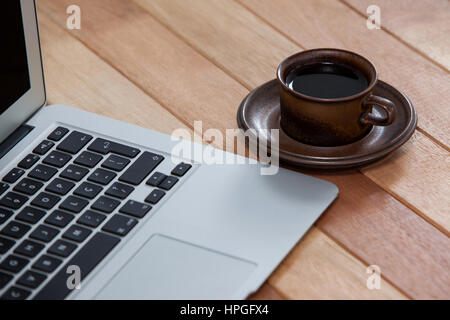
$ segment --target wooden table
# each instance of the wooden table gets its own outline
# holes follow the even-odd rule
[[[305,172],[336,183],[340,190],[339,198],[299,243],[254,297],[268,299],[313,299],[317,298],[396,299],[450,298],[450,160],[449,156],[450,134],[450,2],[446,0],[342,0],[86,0],[38,0],[39,18],[49,104],[62,103],[170,134],[173,129],[183,127],[193,129],[194,120],[203,120],[203,128],[236,128],[236,109],[248,91],[275,77],[276,66],[283,58],[301,50],[319,47],[333,47],[349,49],[368,57],[378,68],[381,79],[396,86],[410,97],[418,111],[419,123],[416,133],[408,143],[385,160],[366,168],[335,173]],[[66,26],[66,7],[75,3],[81,7],[81,30],[68,30]],[[366,8],[373,3],[381,8],[381,29],[369,30],[366,26]],[[368,265],[378,265],[381,269],[381,289],[369,290],[366,285]]]

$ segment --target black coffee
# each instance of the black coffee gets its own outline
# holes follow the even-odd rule
[[[295,69],[289,73],[286,79],[286,83],[290,88],[299,93],[313,97],[328,99],[338,98],[351,96],[360,92],[368,87],[368,82],[363,73],[358,70],[354,70],[344,66],[331,63],[319,63]]]

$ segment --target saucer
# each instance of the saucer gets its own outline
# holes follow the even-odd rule
[[[267,129],[279,129],[279,156],[281,161],[297,166],[312,168],[331,169],[347,168],[361,166],[375,161],[387,155],[401,146],[412,136],[417,124],[417,115],[413,105],[407,96],[385,82],[378,80],[373,93],[391,100],[397,108],[397,115],[393,123],[388,126],[374,126],[366,136],[359,140],[350,144],[332,147],[324,147],[305,144],[294,139],[287,135],[280,126],[279,83],[274,79],[253,90],[242,102],[238,110],[237,119],[239,127],[244,130],[255,129],[248,132],[251,138],[256,139],[265,144],[269,141]],[[375,105],[372,113],[383,113]]]

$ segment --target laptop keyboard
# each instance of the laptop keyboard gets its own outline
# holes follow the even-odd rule
[[[35,299],[64,299],[71,291],[67,284],[69,266],[79,266],[82,280],[110,253],[166,194],[193,165],[186,163],[177,164],[171,172],[164,173],[155,171],[165,158],[161,155],[104,139],[59,126],[28,155],[3,177],[0,183],[0,285],[1,299],[10,300],[28,299],[33,293]],[[146,199],[141,202],[133,200],[132,194],[136,187],[145,183],[150,189]]]

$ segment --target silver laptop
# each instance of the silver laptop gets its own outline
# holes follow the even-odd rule
[[[255,292],[338,194],[337,188],[331,183],[280,168],[275,175],[261,175],[262,164],[205,164],[186,157],[174,157],[172,151],[178,142],[163,134],[61,105],[45,107],[45,93],[35,6],[32,0],[3,2],[2,52],[0,63],[0,299],[242,299]]]

